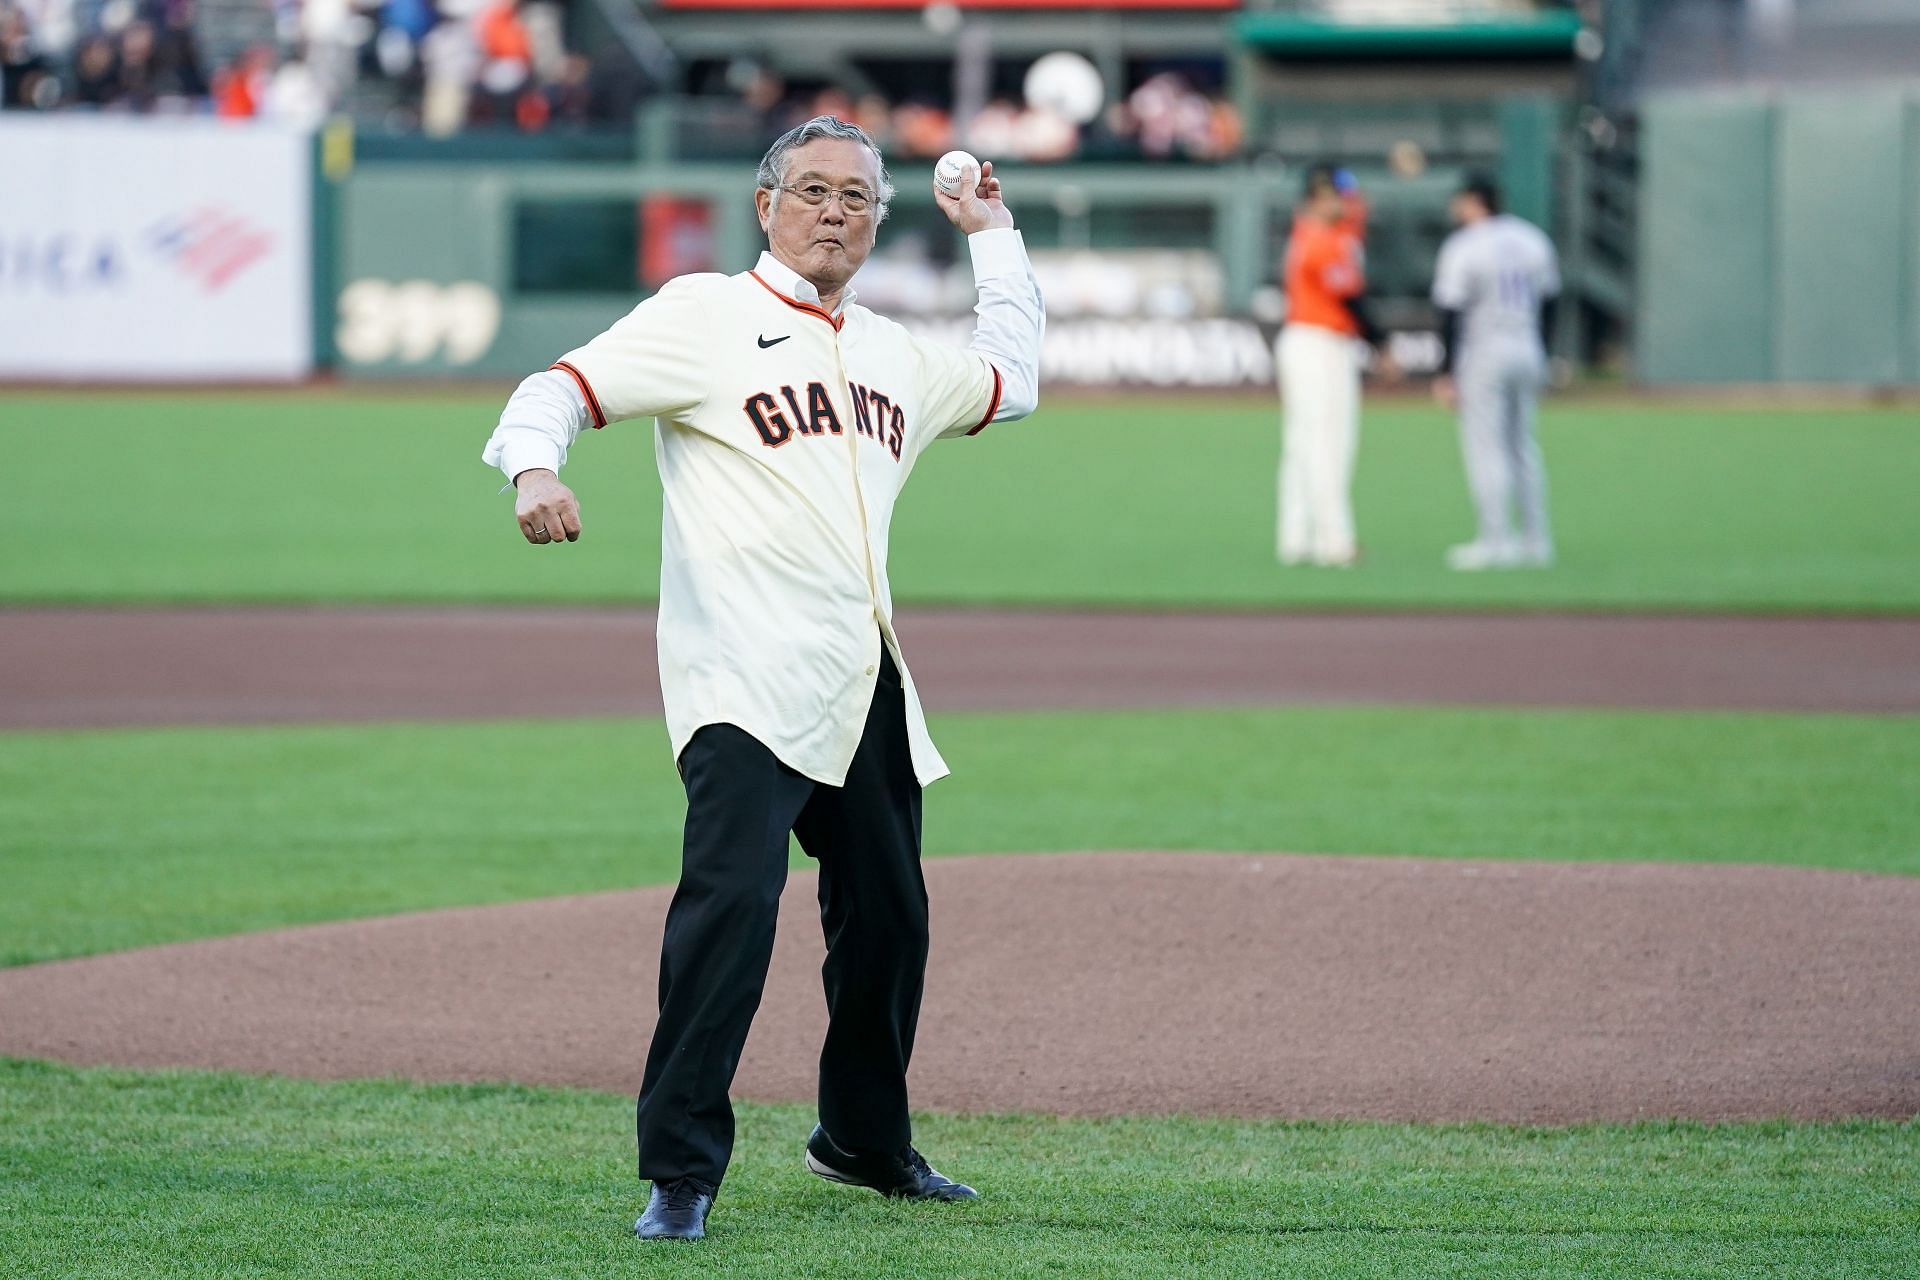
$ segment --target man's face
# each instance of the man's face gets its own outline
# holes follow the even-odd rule
[[[1479,197],[1469,192],[1461,192],[1451,198],[1449,207],[1452,220],[1456,226],[1463,226],[1479,217],[1486,216],[1487,212],[1486,206]]]
[[[811,206],[794,190],[774,192],[759,188],[756,197],[760,221],[774,256],[826,294],[841,289],[865,261],[873,248],[878,221],[878,207],[870,202],[863,216],[849,217],[838,197]],[[856,187],[875,197],[880,189],[880,158],[867,146],[850,139],[822,138],[811,140],[787,154],[782,184],[794,188],[815,182],[837,190]]]

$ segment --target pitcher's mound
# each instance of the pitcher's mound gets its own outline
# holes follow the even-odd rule
[[[1560,1123],[1648,1116],[1821,1118],[1920,1114],[1920,880],[1766,867],[1523,864],[1342,857],[1088,854],[930,860],[935,944],[912,1081],[921,1108],[1089,1113],[1168,1112]],[[395,1075],[434,1080],[511,1080],[631,1091],[637,1084],[651,1023],[666,888],[300,928],[0,972],[0,1052],[81,1062],[212,1067],[322,1077]],[[796,872],[786,895],[772,976],[735,1087],[753,1099],[809,1099],[824,1020],[813,876]]]

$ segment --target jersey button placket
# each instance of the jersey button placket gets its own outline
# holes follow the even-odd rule
[[[845,395],[848,412],[844,420],[850,425],[844,434],[847,443],[852,477],[853,493],[859,517],[863,557],[872,615],[880,625],[883,634],[890,636],[890,626],[880,607],[867,507],[860,475],[858,433],[851,428],[853,395],[841,345],[840,328],[835,325],[832,339],[837,371]],[[870,676],[876,673],[877,665],[869,665],[864,673]]]

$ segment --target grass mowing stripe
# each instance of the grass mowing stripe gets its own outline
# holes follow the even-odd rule
[[[1443,568],[1442,551],[1472,532],[1452,423],[1435,407],[1401,398],[1367,405],[1355,500],[1367,565],[1350,574],[1278,569],[1272,557],[1277,413],[1271,400],[1165,396],[1049,401],[1033,420],[932,449],[920,462],[893,526],[893,582],[902,601],[1271,606],[1454,606],[1721,609],[1920,610],[1920,513],[1907,478],[1920,472],[1920,437],[1900,407],[1727,410],[1673,402],[1548,403],[1542,425],[1563,561],[1552,574],[1457,574]],[[0,394],[0,444],[22,478],[85,477],[63,487],[63,537],[37,538],[29,510],[0,515],[0,536],[32,553],[0,557],[0,600],[628,600],[652,597],[657,581],[660,498],[647,424],[623,423],[579,442],[566,473],[583,498],[587,538],[563,551],[526,547],[512,528],[509,502],[477,457],[505,393]],[[180,493],[217,495],[183,505]]]
[[[1755,861],[1920,874],[1920,796],[1905,781],[1920,774],[1920,718],[1490,709],[1320,708],[943,716],[934,727],[957,775],[928,791],[926,832],[932,854],[1120,848],[1270,850],[1544,859]],[[658,722],[587,720],[0,734],[0,937],[9,963],[313,921],[668,882],[677,874],[682,798]]]
[[[974,1206],[903,1205],[824,1184],[800,1171],[797,1153],[812,1118],[804,1107],[743,1105],[736,1162],[702,1247],[642,1247],[628,1235],[640,1198],[629,1173],[628,1098],[515,1087],[311,1082],[197,1073],[141,1074],[0,1061],[0,1184],[13,1211],[0,1219],[0,1247],[20,1275],[189,1276],[269,1269],[296,1276],[525,1274],[800,1276],[1374,1276],[1378,1275],[1904,1277],[1920,1266],[1920,1125],[1866,1122],[1819,1126],[1654,1124],[1562,1130],[1134,1117],[1113,1120],[923,1115],[915,1139],[940,1164],[988,1193]]]

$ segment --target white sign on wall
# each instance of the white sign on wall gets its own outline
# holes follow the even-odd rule
[[[0,118],[0,379],[294,379],[312,369],[311,139],[303,133],[265,125],[195,119],[13,116]]]

